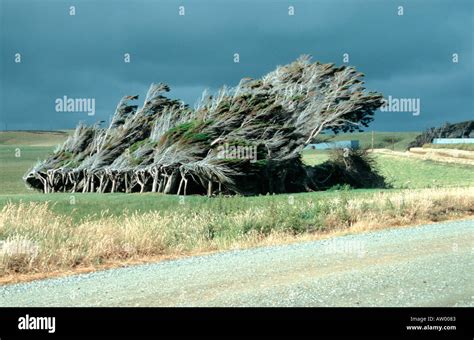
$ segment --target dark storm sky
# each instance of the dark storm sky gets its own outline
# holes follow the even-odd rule
[[[1,87],[0,129],[41,129],[45,130],[71,128],[81,121],[92,123],[99,120],[108,120],[120,98],[125,95],[139,94],[142,101],[150,82],[166,82],[172,87],[171,95],[193,105],[205,88],[214,91],[224,84],[235,86],[242,77],[259,77],[280,65],[290,62],[302,54],[311,54],[316,61],[342,63],[343,53],[349,53],[351,65],[366,74],[367,89],[381,91],[386,97],[421,98],[421,112],[419,116],[401,112],[378,112],[370,129],[389,131],[419,130],[448,121],[455,122],[474,118],[473,0],[449,0],[385,1],[375,0],[255,1],[231,0],[154,1],[150,0],[130,1],[51,1],[1,0]],[[96,116],[88,117],[86,113],[55,112],[55,100],[64,96],[75,98],[96,98]],[[123,53],[131,53],[131,64],[123,63]],[[233,53],[240,53],[240,64],[233,63]],[[185,16],[178,16],[178,6],[185,6]],[[295,16],[288,16],[288,6],[295,6]],[[22,63],[14,63],[15,53],[21,53]],[[452,53],[459,53],[459,63],[452,63]],[[70,5],[76,6],[76,16],[69,16]],[[404,16],[397,15],[399,5],[404,6]]]

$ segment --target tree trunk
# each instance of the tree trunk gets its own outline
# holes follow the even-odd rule
[[[88,188],[88,179],[87,170],[84,170],[83,172],[84,176],[83,181],[83,188],[82,192],[85,193],[87,192]]]
[[[212,181],[208,181],[208,185],[207,194],[208,197],[211,197],[212,193]]]
[[[45,194],[48,193],[48,188],[46,179],[44,178],[43,178],[39,173],[37,177],[43,185],[43,191]]]
[[[66,192],[67,178],[67,177],[64,172],[65,171],[61,171],[61,176],[63,188],[63,192]]]
[[[157,173],[153,173],[153,178],[152,191],[154,194],[157,190],[158,179],[158,175]]]
[[[105,177],[105,181],[102,189],[101,192],[102,193],[106,192],[108,184],[109,184],[109,177]]]
[[[173,185],[175,181],[176,176],[174,171],[169,177],[165,187],[164,192],[165,194],[169,194],[171,192]]]
[[[136,172],[135,175],[136,180],[140,186],[140,193],[142,193],[144,192],[144,188],[146,180],[145,181],[142,175],[144,175],[140,172]]]
[[[97,191],[100,193],[104,192],[103,191],[104,177],[104,176],[102,173],[99,177],[99,186]]]
[[[91,174],[90,178],[91,176],[90,190],[91,192],[95,192],[95,176],[96,175],[92,174]]]
[[[163,189],[163,184],[166,177],[164,177],[164,174],[159,181],[158,190],[158,191],[156,192],[161,193]]]
[[[116,188],[116,180],[115,176],[111,175],[113,176],[112,179],[112,184],[111,193],[114,193]]]
[[[177,193],[177,195],[180,195],[181,190],[183,182],[184,182],[184,177],[182,177],[180,181]]]

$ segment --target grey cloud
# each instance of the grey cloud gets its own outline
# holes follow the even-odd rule
[[[172,96],[181,98],[192,105],[205,87],[214,90],[223,85],[236,85],[242,76],[258,77],[272,70],[276,65],[290,62],[302,54],[312,54],[316,60],[341,64],[343,52],[350,53],[350,63],[365,73],[368,88],[388,94],[422,98],[423,114],[415,119],[402,119],[394,114],[378,114],[372,128],[384,130],[418,130],[444,120],[443,112],[449,112],[451,121],[467,119],[472,115],[473,103],[472,2],[443,0],[410,2],[406,1],[347,0],[329,1],[292,1],[296,14],[293,18],[287,15],[288,1],[183,1],[178,4],[174,1],[74,1],[78,12],[74,18],[67,15],[69,4],[61,1],[3,0],[2,5],[1,55],[3,95],[0,128],[7,121],[9,128],[29,128],[48,129],[73,127],[82,116],[52,111],[52,103],[57,96],[95,97],[97,104],[97,117],[84,117],[86,121],[107,119],[121,96],[129,94],[144,95],[150,83],[162,81],[172,85]],[[24,63],[13,64],[13,53],[22,52]],[[453,52],[460,53],[460,64],[453,65],[450,60]],[[131,53],[132,62],[124,65],[122,58],[125,52]],[[405,14],[402,18],[395,14],[399,5],[405,5]],[[178,5],[185,5],[186,17],[178,17]],[[231,59],[234,52],[240,53],[241,62],[235,65]]]

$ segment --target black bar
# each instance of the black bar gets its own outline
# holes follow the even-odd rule
[[[178,337],[195,338],[199,337],[214,338],[271,338],[280,337],[292,339],[333,338],[352,339],[356,338],[403,339],[409,338],[416,339],[474,339],[474,314],[472,308],[263,308],[75,308],[1,308],[0,313],[0,340],[23,338],[85,338],[127,338],[131,339],[146,338],[174,338]],[[20,317],[55,317],[55,333],[50,333],[46,330],[22,330],[18,329]],[[428,329],[420,330],[408,330],[406,326],[455,326],[457,329],[441,330]]]

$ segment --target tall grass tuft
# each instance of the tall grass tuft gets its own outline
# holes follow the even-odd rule
[[[164,255],[168,256],[194,254],[202,252],[255,246],[271,243],[285,242],[309,236],[314,237],[330,232],[370,230],[390,226],[405,225],[474,215],[474,188],[406,190],[395,192],[382,192],[360,198],[351,198],[350,193],[343,191],[332,199],[316,200],[307,196],[288,202],[281,200],[271,200],[268,205],[248,207],[238,210],[233,206],[235,198],[223,199],[218,205],[203,207],[199,210],[185,207],[161,211],[125,213],[118,215],[104,215],[99,218],[87,217],[78,222],[67,216],[54,214],[49,203],[10,203],[4,206],[0,213],[0,276],[21,273],[45,273],[82,267],[91,267],[128,260],[137,260]]]

